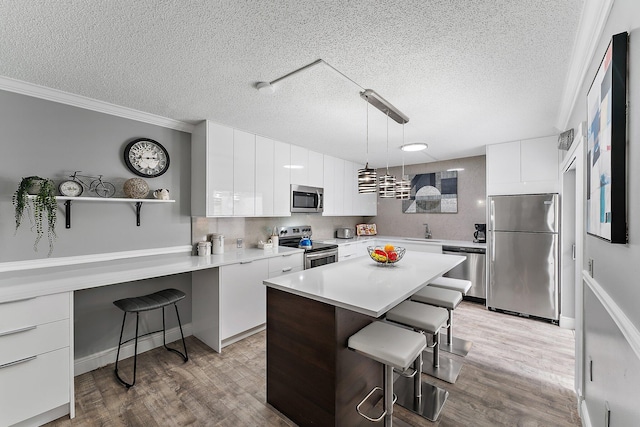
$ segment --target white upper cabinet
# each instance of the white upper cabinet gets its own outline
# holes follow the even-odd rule
[[[291,216],[290,207],[290,187],[291,181],[290,174],[291,170],[289,167],[291,163],[290,150],[290,145],[278,141],[274,141],[274,173],[273,177],[274,183],[274,197],[273,216]]]
[[[324,157],[324,216],[375,216],[377,209],[377,193],[365,194],[359,194],[357,188],[357,175],[358,171],[363,165],[326,155]]]
[[[275,176],[275,160],[274,141],[257,135],[255,144],[256,152],[255,185],[255,216],[273,216],[274,212],[274,204],[275,198],[274,194]]]
[[[308,150],[308,185],[315,187],[323,187],[324,167],[324,158],[323,154],[314,151]]]
[[[323,216],[332,216],[336,215],[336,211],[335,190],[336,180],[334,172],[336,160],[335,158],[324,154],[323,163],[323,186],[324,190],[323,211]]]
[[[234,129],[233,154],[233,216],[255,216],[256,158],[255,135]]]
[[[491,145],[487,146],[486,164],[487,176],[487,195],[514,194],[528,194],[554,192],[559,192],[559,178],[558,171],[560,159],[560,153],[557,147],[557,136],[546,137]]]
[[[309,169],[309,149],[304,148],[293,145],[290,146],[291,156],[291,160],[290,164],[291,172],[291,184],[300,185],[308,185]]]
[[[233,129],[207,121],[203,121],[195,127],[192,136],[192,216],[233,216],[233,204],[234,180],[233,167],[234,159],[233,140],[234,136]]]

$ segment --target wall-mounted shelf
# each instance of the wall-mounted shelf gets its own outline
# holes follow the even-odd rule
[[[143,203],[175,203],[175,200],[144,199],[124,198],[112,198],[90,197],[78,197],[56,196],[56,201],[64,201],[65,209],[65,226],[67,229],[71,228],[71,202],[96,202],[119,203],[134,203],[136,210],[136,222],[137,226],[140,226],[140,212]],[[37,196],[30,195],[29,198],[34,198]]]

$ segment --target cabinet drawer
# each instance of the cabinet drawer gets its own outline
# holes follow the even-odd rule
[[[0,368],[0,412],[3,425],[10,425],[40,414],[70,402],[70,373],[69,346],[17,364]]]
[[[60,293],[35,298],[10,302],[0,303],[0,332],[10,330],[16,329],[31,325],[36,325],[53,322],[59,320],[70,318],[70,293]]]
[[[299,271],[303,269],[303,253],[295,253],[297,254],[285,255],[268,259],[269,263],[269,277],[274,277],[278,275],[284,274],[295,271]]]
[[[22,328],[10,330],[0,330],[0,366],[9,363],[69,346],[70,341],[69,332],[69,319],[65,319],[59,321],[38,325],[26,325]]]

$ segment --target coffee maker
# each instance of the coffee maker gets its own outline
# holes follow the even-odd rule
[[[486,224],[475,224],[474,241],[476,243],[486,243]]]

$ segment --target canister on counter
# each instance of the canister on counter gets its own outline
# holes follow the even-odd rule
[[[198,242],[197,250],[198,254],[198,256],[206,256],[211,254],[211,251],[212,243],[207,241],[200,241],[202,242]]]
[[[224,235],[215,233],[211,235],[211,241],[213,254],[223,254],[224,252]]]

